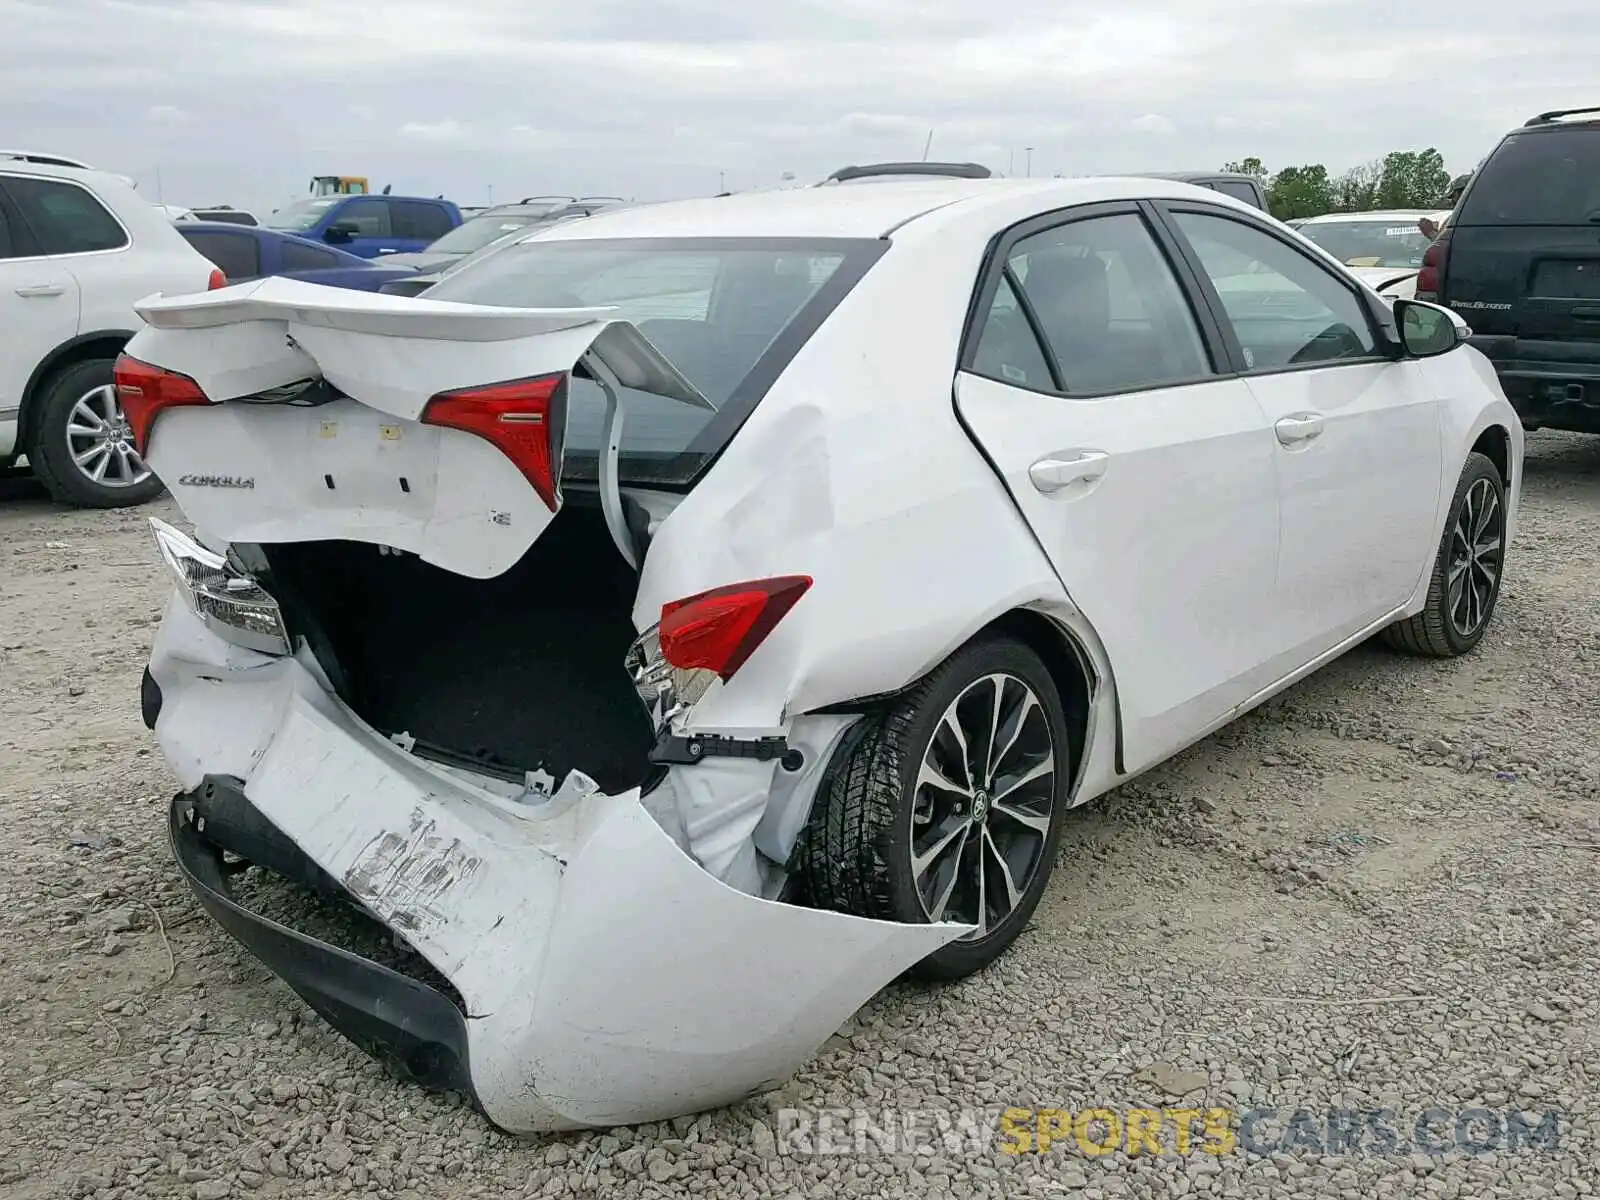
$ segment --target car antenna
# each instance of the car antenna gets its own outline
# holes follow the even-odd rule
[[[389,195],[391,191],[392,184],[386,184],[382,190],[382,195]]]

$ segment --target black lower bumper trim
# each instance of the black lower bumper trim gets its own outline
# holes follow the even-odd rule
[[[141,714],[143,722],[148,730],[154,730],[163,704],[163,696],[160,686],[154,679],[147,666],[142,675],[140,691]]]
[[[434,1090],[459,1092],[477,1105],[470,1077],[466,1018],[456,1003],[441,991],[384,966],[297,931],[247,909],[233,898],[222,856],[224,850],[324,890],[333,882],[246,800],[236,780],[209,779],[200,789],[173,797],[168,825],[174,856],[193,894],[212,918],[278,976],[339,1033],[405,1079]],[[266,841],[251,837],[252,829],[271,831]]]

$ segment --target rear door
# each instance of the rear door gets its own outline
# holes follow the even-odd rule
[[[1188,269],[1174,266],[1138,205],[1115,203],[1037,219],[1007,233],[987,268],[956,387],[957,411],[997,469],[1075,602],[1101,635],[1116,673],[1127,768],[1148,765],[1199,734],[1266,683],[1262,669],[1274,652],[1269,621],[1279,542],[1275,439],[1261,406],[1244,382],[1217,373],[1215,327],[1207,313],[1195,310],[1179,281]]]
[[[1287,674],[1394,610],[1411,595],[1429,547],[1437,544],[1436,510],[1441,481],[1443,445],[1438,399],[1417,361],[1392,359],[1382,351],[1365,302],[1350,279],[1319,261],[1293,237],[1236,211],[1173,201],[1158,205],[1203,279],[1231,357],[1272,424],[1280,489],[1282,534],[1271,623],[1277,625],[1282,674]]]
[[[1532,341],[1600,342],[1600,125],[1554,125],[1520,131],[1503,140],[1470,184],[1450,224],[1450,249],[1442,300],[1469,320],[1475,334],[1515,336]]]

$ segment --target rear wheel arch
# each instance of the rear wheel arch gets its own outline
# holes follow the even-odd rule
[[[103,358],[116,358],[133,336],[133,331],[106,330],[77,336],[61,344],[42,359],[29,378],[22,394],[17,445],[21,448],[29,444],[38,407],[38,401],[51,380],[62,371],[76,363]]]
[[[917,688],[953,658],[978,642],[999,637],[1018,641],[1035,653],[1046,667],[1066,715],[1074,774],[1078,777],[1088,748],[1086,742],[1090,727],[1090,712],[1102,684],[1092,655],[1077,634],[1037,608],[1016,607],[991,619],[915,678],[894,690],[827,705],[812,711],[818,714],[855,714],[877,715]],[[849,739],[834,752],[836,757],[847,752]]]

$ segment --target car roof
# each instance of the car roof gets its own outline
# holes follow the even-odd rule
[[[1002,203],[1021,195],[1038,194],[1041,211],[1081,204],[1137,198],[1203,198],[1212,203],[1228,203],[1230,198],[1170,179],[1123,177],[1084,177],[1067,179],[937,179],[898,182],[892,187],[796,188],[647,204],[598,211],[586,219],[542,227],[535,235],[542,241],[624,238],[760,237],[879,238],[906,224],[959,204],[964,213],[986,203]]]
[[[274,230],[261,226],[249,226],[231,222],[196,219],[187,219],[173,224],[181,231],[224,232],[258,237],[269,236],[294,236],[282,230]],[[302,237],[301,241],[311,241]]]
[[[1360,222],[1390,222],[1397,219],[1431,216],[1446,210],[1426,208],[1419,209],[1399,209],[1336,213],[1330,213],[1303,219],[1303,224]]]

